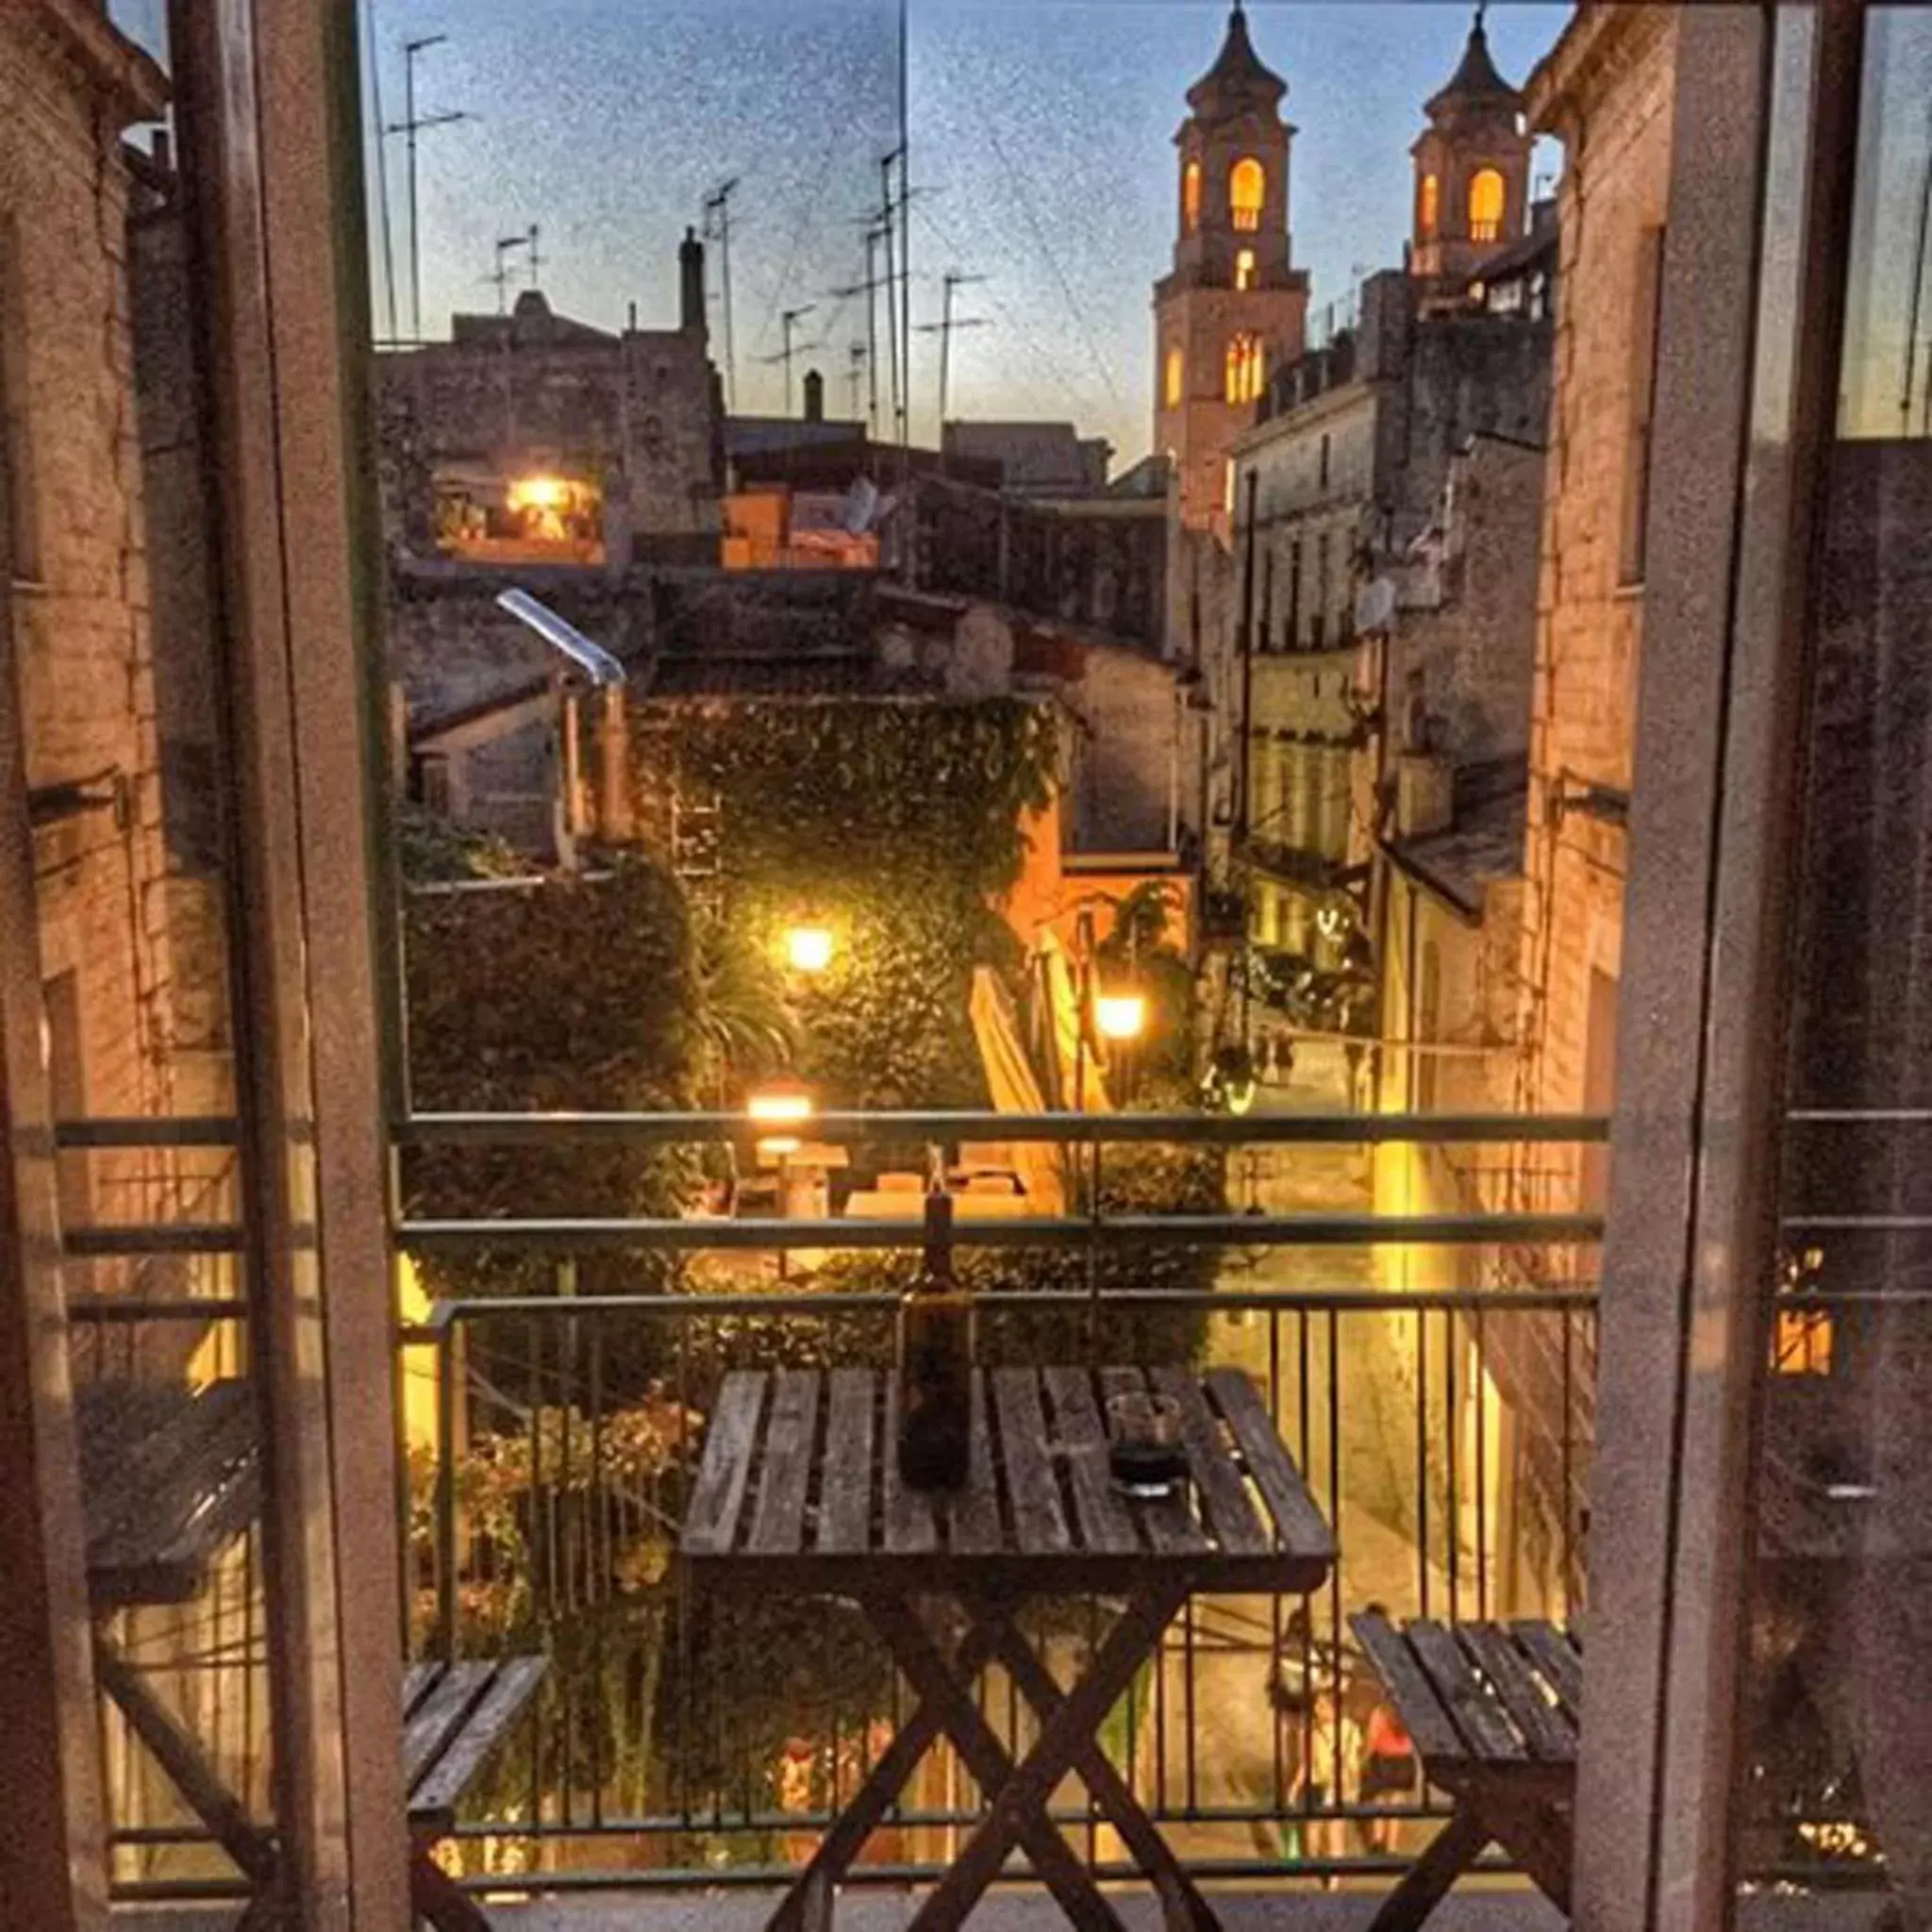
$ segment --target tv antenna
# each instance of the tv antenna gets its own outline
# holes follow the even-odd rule
[[[939,398],[939,433],[942,450],[949,381],[951,339],[955,330],[991,325],[989,317],[956,317],[953,312],[954,294],[958,287],[983,282],[988,278],[984,275],[950,271],[942,276],[942,309],[941,322],[919,325],[919,333],[937,334],[940,338]]]
[[[405,41],[405,119],[385,128],[385,135],[402,134],[405,138],[407,158],[407,196],[409,212],[409,257],[412,334],[415,341],[422,341],[420,230],[418,185],[418,141],[423,132],[475,118],[466,111],[457,110],[424,116],[417,113],[415,92],[416,61],[425,50],[447,42],[448,35],[439,33]]]
[[[719,253],[727,408],[736,410],[732,291],[730,275],[730,198],[740,186],[741,177],[732,176],[705,197],[702,203],[702,231],[705,241],[716,241]]]
[[[817,304],[807,304],[781,311],[782,349],[777,355],[760,358],[766,365],[782,364],[784,369],[785,401],[784,413],[788,419],[792,415],[792,365],[795,356],[814,345],[794,343],[793,331],[797,322],[816,311]]]

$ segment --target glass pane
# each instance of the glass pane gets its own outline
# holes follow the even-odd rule
[[[237,1507],[230,1530],[177,1563],[137,1545],[161,1503],[139,1486],[158,1447],[219,1410],[248,1440],[245,1383],[251,1365],[235,1231],[241,1209],[229,974],[227,779],[199,310],[168,102],[165,8],[152,1],[113,10],[128,40],[106,24],[29,26],[25,8],[0,26],[0,65],[35,103],[32,185],[0,209],[0,561],[28,774],[37,902],[25,924],[36,948],[52,1094],[62,1141],[57,1167],[84,1486],[91,1522],[123,1526],[91,1547],[89,1580],[106,1645],[126,1665],[134,1690],[102,1698],[107,1791],[115,1888],[234,1883],[238,1871],[125,1714],[143,1696],[260,1827],[273,1824],[258,1510]],[[233,1506],[246,1489],[209,1470],[209,1511]]]
[[[1927,441],[1926,207],[1932,188],[1932,19],[1913,8],[1882,8],[1869,15],[1838,434],[1824,478],[1790,1068],[1783,1247],[1764,1383],[1740,1868],[1747,1890],[1789,1881],[1883,1884],[1917,1925],[1932,1908],[1932,1706],[1926,1695],[1927,1374],[1932,1371],[1932,1196],[1924,1180],[1932,1136],[1932,1038],[1925,997],[1932,834],[1932,671],[1923,527],[1932,502],[1932,441]]]

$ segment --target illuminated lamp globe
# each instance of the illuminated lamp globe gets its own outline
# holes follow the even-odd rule
[[[834,935],[829,927],[819,924],[804,923],[789,927],[785,935],[786,958],[792,970],[803,974],[815,974],[824,972],[830,965],[835,950]]]
[[[1116,1041],[1127,1041],[1139,1038],[1144,1030],[1147,1017],[1147,1002],[1144,995],[1134,992],[1098,994],[1094,1004],[1095,1024],[1102,1038]]]
[[[783,1082],[772,1084],[753,1091],[747,1096],[746,1110],[749,1120],[761,1125],[797,1125],[810,1119],[814,1109],[810,1092],[798,1083]]]

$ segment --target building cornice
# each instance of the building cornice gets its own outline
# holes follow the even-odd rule
[[[114,107],[126,124],[158,120],[164,113],[170,91],[164,73],[151,58],[112,25],[100,6],[85,0],[27,0],[25,8],[30,25],[37,25],[83,69],[89,82]]]
[[[1600,92],[1610,80],[1635,66],[1670,26],[1669,8],[1622,0],[1583,0],[1559,39],[1528,77],[1524,92],[1531,132],[1561,136],[1588,100]]]

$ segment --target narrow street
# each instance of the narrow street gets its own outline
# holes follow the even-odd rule
[[[1400,1614],[1418,1608],[1423,1590],[1415,1504],[1419,1412],[1408,1320],[1359,1311],[1235,1309],[1213,1321],[1208,1359],[1246,1369],[1272,1394],[1283,1429],[1337,1535],[1341,1555],[1336,1584],[1308,1601],[1309,1637],[1319,1656],[1348,1641],[1347,1614],[1376,1602]],[[1154,1782],[1159,1757],[1168,1804],[1188,1809],[1258,1806],[1292,1809],[1300,1793],[1301,1724],[1279,1716],[1269,1691],[1277,1651],[1296,1669],[1302,1655],[1293,1600],[1238,1598],[1200,1603],[1166,1655],[1162,1691],[1165,1752],[1149,1743],[1140,1752],[1141,1775]],[[1235,1204],[1271,1213],[1366,1212],[1372,1205],[1368,1149],[1341,1144],[1264,1148],[1237,1154],[1229,1189]],[[1228,1257],[1221,1280],[1224,1292],[1365,1291],[1376,1286],[1373,1253],[1363,1247],[1258,1248]],[[1305,1045],[1287,1084],[1264,1087],[1257,1111],[1346,1111],[1347,1070],[1339,1046]],[[1280,1829],[1233,1823],[1178,1826],[1191,1857],[1237,1857],[1281,1848]],[[1337,1698],[1320,1698],[1308,1783],[1320,1786],[1330,1778]],[[1305,1835],[1304,1854],[1347,1855],[1363,1849],[1358,1836],[1341,1825],[1315,1825]],[[1353,1726],[1344,1724],[1341,1737],[1343,1797],[1353,1796]],[[1431,1564],[1430,1596],[1446,1591],[1446,1577]]]

